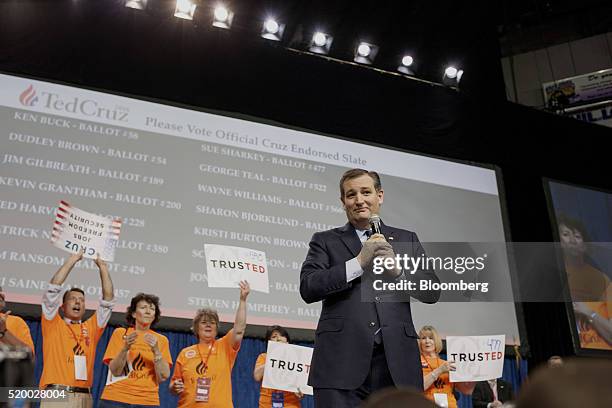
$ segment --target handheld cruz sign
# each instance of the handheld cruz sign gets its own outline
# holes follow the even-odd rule
[[[118,241],[121,227],[121,221],[119,218],[111,219],[84,211],[72,206],[67,201],[61,201],[57,209],[51,235],[51,241],[54,246],[71,253],[76,253],[82,250],[84,251],[84,257],[94,259],[99,255],[101,259],[112,262],[114,259],[116,242]]]
[[[487,336],[447,336],[446,340],[447,344],[447,357],[448,361],[454,361],[456,370],[450,372],[450,382],[483,381],[498,378],[502,376],[505,348],[505,335],[489,335]]]
[[[212,244],[205,244],[206,267],[209,287],[238,287],[239,281],[244,280],[248,281],[251,289],[265,293],[269,293],[269,284],[267,260],[265,252],[240,247]]]
[[[266,388],[292,392],[300,391],[305,394],[313,395],[313,388],[307,384],[313,350],[312,348],[284,343],[279,342],[269,341],[268,345],[262,386]]]

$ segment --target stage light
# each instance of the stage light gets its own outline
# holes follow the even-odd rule
[[[357,55],[365,58],[369,56],[371,52],[371,50],[370,46],[364,43],[363,43],[359,45],[357,49]]]
[[[213,26],[226,29],[230,28],[233,20],[234,14],[225,7],[219,4],[214,10]]]
[[[229,13],[227,9],[222,6],[220,6],[215,8],[214,12],[214,16],[217,21],[225,22],[228,18],[229,17]]]
[[[141,10],[143,10],[146,8],[147,0],[126,0],[125,3],[125,7],[130,8]]]
[[[313,37],[313,43],[317,46],[321,47],[325,45],[327,41],[327,36],[323,33],[317,32],[319,33],[315,33]]]
[[[285,24],[279,24],[276,20],[272,19],[268,19],[264,22],[261,35],[263,38],[275,41],[281,41],[285,27]]]
[[[401,60],[400,64],[397,69],[398,71],[407,75],[414,75],[415,73],[412,66],[414,62],[414,60],[412,56],[408,55],[404,55]]]
[[[328,54],[330,50],[332,41],[333,41],[333,37],[325,33],[321,32],[315,32],[313,36],[310,44],[309,49],[312,52],[320,54]]]
[[[360,42],[355,51],[354,61],[359,63],[366,64],[372,64],[376,56],[379,47],[370,43],[364,42]]]
[[[458,70],[454,67],[453,66],[448,66],[445,70],[443,75],[449,78],[452,79],[456,78]]]
[[[278,33],[279,29],[279,25],[275,20],[271,19],[267,20],[266,20],[264,24],[264,28],[267,32],[271,34],[275,34]]]
[[[177,0],[174,15],[175,17],[190,20],[192,21],[196,6],[191,0]]]
[[[442,80],[443,85],[458,87],[459,83],[464,72],[464,71],[451,65],[446,67]]]

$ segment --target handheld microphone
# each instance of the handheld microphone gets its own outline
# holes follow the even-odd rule
[[[371,227],[372,234],[381,234],[381,222],[380,217],[376,214],[372,214],[369,219],[370,229]]]

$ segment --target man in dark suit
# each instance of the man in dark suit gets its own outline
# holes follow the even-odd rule
[[[371,392],[390,386],[412,386],[418,389],[424,388],[417,337],[412,321],[410,301],[385,301],[387,294],[374,293],[367,300],[361,294],[372,293],[371,283],[378,278],[397,283],[426,279],[439,282],[432,271],[419,271],[415,274],[396,267],[385,269],[384,275],[374,275],[372,266],[375,258],[396,258],[394,248],[401,249],[397,253],[418,257],[424,253],[415,233],[381,224],[381,234],[370,235],[370,217],[379,213],[384,196],[378,173],[353,168],[343,174],[340,183],[341,199],[349,222],[345,226],[313,234],[306,260],[301,268],[300,293],[306,303],[323,301],[322,310],[315,336],[315,345],[308,383],[314,387],[315,406],[319,408],[357,407]],[[409,294],[426,303],[435,303],[439,297],[439,291],[414,291]]]
[[[497,408],[502,407],[503,403],[512,401],[514,399],[513,390],[511,384],[500,378],[495,380],[483,381],[478,382],[475,387],[472,396],[473,408]]]

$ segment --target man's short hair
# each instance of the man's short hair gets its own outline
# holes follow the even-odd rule
[[[367,175],[371,177],[374,183],[374,187],[377,192],[381,190],[381,183],[380,178],[377,172],[365,170],[365,169],[354,168],[347,171],[343,174],[340,180],[339,187],[340,185],[341,199],[345,198],[344,197],[344,183],[349,180],[359,177],[363,175]]]
[[[550,357],[549,358],[547,361],[548,366],[553,367],[557,367],[563,364],[563,360],[561,356],[557,355],[554,355]]]
[[[84,296],[85,296],[85,292],[80,288],[76,287],[72,287],[64,292],[62,302],[65,303],[67,297],[70,292],[76,292],[80,293]]]
[[[266,332],[266,341],[268,341],[271,339],[273,332],[277,332],[282,336],[286,338],[288,343],[292,342],[291,341],[290,336],[287,330],[281,326],[277,325],[269,326]]]
[[[155,316],[153,322],[151,323],[151,327],[159,321],[161,314],[159,297],[152,294],[139,293],[131,299],[131,302],[127,309],[126,314],[126,320],[129,326],[135,326],[135,320],[132,314],[136,311],[137,305],[140,301],[144,301],[155,306]]]
[[[195,336],[199,341],[198,329],[198,325],[203,318],[206,318],[213,321],[218,329],[219,323],[219,319],[217,311],[211,308],[202,308],[197,311],[195,316],[194,316],[191,329]]]
[[[403,408],[407,407],[416,408],[437,408],[434,403],[423,396],[423,392],[412,388],[388,388],[373,393],[365,402],[362,408]]]

